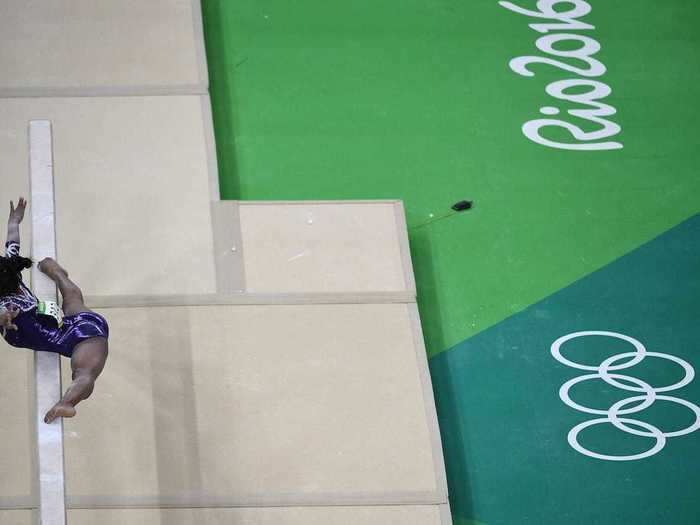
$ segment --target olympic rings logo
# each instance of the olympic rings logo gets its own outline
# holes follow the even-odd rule
[[[586,421],[575,426],[568,432],[568,442],[574,450],[589,457],[611,461],[628,461],[644,459],[653,456],[663,449],[668,438],[689,434],[700,428],[700,407],[688,401],[663,394],[684,387],[693,380],[695,373],[693,367],[684,360],[672,355],[656,352],[649,352],[640,341],[623,334],[604,331],[581,331],[562,336],[551,345],[551,353],[556,360],[565,365],[576,369],[596,372],[575,377],[563,384],[559,391],[559,396],[566,405],[580,412],[603,416]],[[607,423],[612,424],[615,428],[632,435],[653,438],[657,441],[649,450],[638,454],[619,456],[602,454],[583,447],[578,440],[579,434],[588,427]],[[574,339],[589,336],[602,336],[620,339],[629,343],[634,347],[634,351],[617,354],[607,358],[598,366],[583,365],[570,360],[562,355],[562,346],[567,342]],[[640,412],[652,405],[657,400],[675,403],[688,408],[695,414],[695,422],[684,429],[669,432],[665,432],[646,422],[628,417],[620,417]],[[576,384],[601,378],[607,384],[626,391],[643,393],[618,401],[606,410],[587,407],[573,401],[568,391]],[[635,366],[648,357],[661,358],[675,363],[683,369],[685,374],[683,378],[675,384],[654,388],[646,382],[632,376],[614,372]]]

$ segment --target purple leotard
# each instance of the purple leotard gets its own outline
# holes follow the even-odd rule
[[[80,342],[93,337],[108,337],[109,331],[107,321],[100,315],[94,312],[82,312],[64,318],[62,327],[58,328],[54,319],[37,313],[38,300],[31,291],[22,281],[20,276],[20,289],[18,293],[0,297],[0,307],[18,309],[21,313],[13,320],[18,330],[0,330],[7,343],[15,347],[58,353],[67,357],[71,357],[74,349]],[[9,241],[6,245],[6,256],[19,255],[19,243]]]

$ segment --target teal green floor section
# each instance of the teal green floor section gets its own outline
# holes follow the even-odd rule
[[[637,400],[624,407],[629,430],[619,430],[606,422],[581,430],[578,442],[589,451],[611,456],[641,455],[654,447],[658,439],[649,435],[654,427],[667,435],[690,427],[697,422],[700,400],[700,377],[679,388],[663,390],[687,377],[680,363],[653,353],[661,353],[685,360],[696,372],[700,366],[700,214],[617,261],[430,360],[438,407],[455,523],[460,519],[477,519],[489,525],[533,524],[542,525],[694,524],[700,518],[700,470],[696,461],[700,454],[700,431],[667,438],[664,448],[647,458],[630,461],[613,461],[594,458],[573,449],[566,439],[570,429],[588,420],[609,417],[574,410],[561,401],[557,392],[564,383],[581,375],[598,373],[565,366],[553,358],[549,348],[558,338],[578,331],[609,331],[633,337],[645,346],[650,355],[634,366],[628,366],[631,355],[612,364],[626,367],[611,371],[633,379],[620,377],[622,388],[595,378],[572,386],[569,398],[579,405],[607,412],[615,402],[636,396],[645,397],[640,381],[657,390],[658,399],[644,409]],[[606,336],[587,336],[571,340],[562,346],[562,355],[573,361],[597,367],[609,356],[635,351],[630,343]]]
[[[539,54],[534,42],[539,35],[526,25],[535,21],[500,7],[495,0],[427,0],[328,2],[317,0],[204,0],[203,6],[223,199],[353,199],[402,198],[406,204],[421,311],[430,355],[436,355],[589,274],[700,211],[699,153],[700,89],[700,4],[683,0],[624,2],[590,2],[593,11],[584,18],[596,27],[588,34],[603,46],[596,56],[608,69],[600,79],[614,90],[605,102],[615,107],[624,150],[605,152],[562,151],[534,144],[521,134],[522,123],[540,117],[539,108],[554,102],[545,92],[546,84],[572,75],[545,65],[533,65],[534,78],[519,76],[507,67],[513,57]],[[475,201],[475,209],[425,225],[431,216],[447,213],[454,202],[467,198]],[[532,8],[536,2],[520,2]]]

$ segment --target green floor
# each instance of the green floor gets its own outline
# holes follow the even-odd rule
[[[399,198],[405,200],[422,317],[430,356],[462,349],[468,341],[632,251],[700,212],[700,140],[695,128],[700,118],[700,5],[683,0],[591,3],[592,12],[581,19],[596,27],[583,32],[603,46],[595,56],[608,70],[600,79],[614,90],[604,101],[618,110],[610,119],[623,127],[615,139],[625,147],[614,151],[570,151],[536,145],[520,132],[524,122],[542,117],[539,107],[561,104],[544,92],[550,82],[581,76],[544,64],[533,65],[534,77],[519,76],[508,67],[509,60],[524,55],[543,56],[534,45],[540,35],[527,26],[539,21],[503,8],[494,0],[411,0],[375,2],[204,0],[203,6],[223,199],[362,199]],[[475,512],[480,506],[462,491],[454,465],[447,465],[456,517],[481,520],[491,525],[503,522]],[[446,385],[435,384],[444,435],[454,419],[469,422],[469,413],[453,413],[439,402]],[[474,210],[436,220],[462,199],[474,200]],[[478,447],[462,454],[469,469],[470,455],[480,456]],[[508,504],[507,493],[495,498],[493,505]],[[584,62],[566,58],[572,67],[584,68]],[[597,128],[568,117],[589,132]],[[534,0],[517,4],[534,10]],[[670,301],[679,296],[674,290],[666,290]],[[477,480],[489,474],[469,473]],[[566,133],[551,138],[564,141]],[[565,1],[557,10],[570,9]]]

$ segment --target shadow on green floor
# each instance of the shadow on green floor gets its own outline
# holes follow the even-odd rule
[[[453,525],[487,525],[484,523],[476,520],[454,517],[453,518]]]
[[[241,193],[235,142],[235,122],[234,118],[235,94],[233,75],[240,62],[235,55],[234,47],[226,42],[225,14],[222,10],[220,1],[212,0],[203,0],[202,4],[207,58],[209,65],[210,89],[215,132],[221,199],[227,200],[240,198]]]

